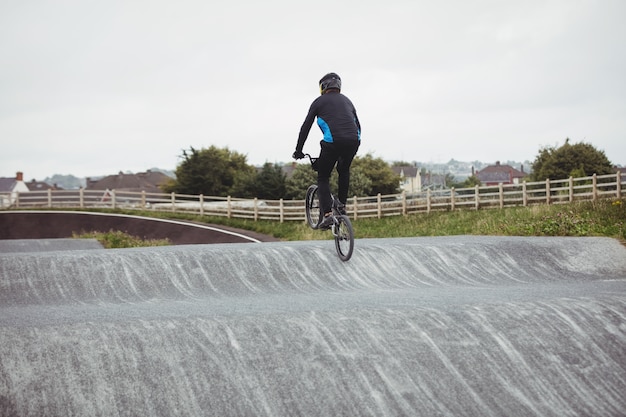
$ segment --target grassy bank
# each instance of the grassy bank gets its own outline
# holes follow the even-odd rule
[[[512,207],[503,209],[463,210],[414,214],[406,216],[392,216],[379,219],[358,219],[353,221],[356,238],[381,238],[404,237],[460,235],[537,236],[602,236],[614,238],[626,243],[626,200],[603,199],[593,202],[581,202],[559,205],[540,205],[528,207]],[[180,213],[158,212],[148,211],[144,212],[116,210],[114,212],[153,217],[189,220],[244,229],[273,236],[285,241],[328,239],[332,237],[330,233],[311,230],[304,222],[294,222],[256,221],[244,219],[230,219],[223,217],[204,217]],[[168,244],[168,241],[152,241],[142,242],[131,236],[126,236],[113,231],[98,236],[86,234],[79,237],[94,237],[101,241],[105,247],[121,247],[150,246]]]
[[[451,212],[435,212],[402,216],[393,216],[380,219],[361,219],[353,220],[356,238],[379,238],[425,236],[466,235],[552,236],[606,236],[626,241],[626,200],[603,199],[593,202],[581,202],[559,205],[540,205],[528,207],[514,207],[502,209],[468,210],[459,210]],[[330,238],[330,234],[312,230],[304,222],[293,222],[257,221],[241,219],[229,219],[222,217],[204,217],[180,214],[147,212],[142,214],[150,216],[185,219],[240,228],[274,236],[283,240],[309,240]]]

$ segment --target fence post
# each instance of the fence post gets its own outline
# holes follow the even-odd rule
[[[258,199],[256,196],[254,199],[254,221],[257,221],[258,219],[258,207],[257,205]]]
[[[407,214],[407,203],[406,194],[406,190],[403,190],[402,193],[402,213],[405,217]]]
[[[144,209],[145,209],[146,205],[146,194],[145,190],[142,190],[141,195],[141,208]]]
[[[619,171],[616,174],[616,180],[617,178],[616,185],[616,195],[617,199],[621,199],[621,171],[617,170]]]
[[[115,209],[116,209],[116,190],[114,189],[112,190],[111,191],[111,200],[112,208]]]
[[[284,221],[284,213],[283,198],[282,198],[279,200],[280,202],[279,206],[280,210],[280,223],[283,223]]]
[[[378,193],[377,196],[377,215],[379,219],[382,217],[382,204],[381,193]]]
[[[475,185],[475,209],[478,210],[479,208],[479,186],[477,185]]]
[[[228,218],[232,218],[232,210],[231,199],[231,195],[227,196],[227,216]]]
[[[79,192],[79,204],[81,209],[84,208],[84,188],[82,187],[80,187]]]
[[[569,178],[569,202],[572,202],[574,198],[573,178],[571,175]]]
[[[48,189],[47,192],[48,208],[52,208],[52,190],[50,189]]]
[[[546,179],[546,188],[545,186],[546,194],[546,204],[549,205],[550,205],[551,201],[550,192],[550,180],[548,179]]]
[[[353,198],[353,202],[354,212],[353,216],[355,221],[358,217],[358,200],[356,194]]]
[[[451,187],[451,211],[454,211],[455,209],[455,187]]]
[[[595,201],[597,200],[598,193],[597,184],[597,175],[595,172],[592,177],[592,200]]]
[[[427,213],[430,213],[431,209],[431,190],[429,189],[427,189]]]
[[[522,195],[523,203],[524,208],[526,206],[527,206],[528,201],[527,190],[527,185],[526,180],[524,180],[522,186],[523,197]]]
[[[504,206],[504,199],[503,188],[503,184],[501,181],[499,184],[499,203],[501,210]]]
[[[200,211],[200,215],[203,216],[204,216],[204,198],[203,194],[201,194],[199,195]]]
[[[171,192],[171,207],[172,205],[171,211],[174,212],[176,211],[175,202],[176,202],[175,197],[175,193],[173,192]]]

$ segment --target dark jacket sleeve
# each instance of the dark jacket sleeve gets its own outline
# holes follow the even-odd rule
[[[310,107],[307,115],[301,127],[297,143],[296,150],[301,152],[306,141],[311,128],[316,116],[315,101]]]

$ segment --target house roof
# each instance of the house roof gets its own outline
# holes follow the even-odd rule
[[[45,191],[49,189],[56,190],[61,190],[62,188],[55,185],[51,185],[45,182],[37,181],[34,179],[29,182],[25,182],[26,185],[30,191]]]
[[[0,177],[0,192],[8,192],[13,191],[14,188],[16,183],[16,178],[4,177]]]
[[[392,171],[398,175],[406,177],[415,177],[417,176],[419,171],[417,167],[408,165],[406,166],[394,166],[392,167]]]
[[[511,182],[516,178],[522,178],[526,177],[526,173],[523,172],[514,168],[509,165],[503,165],[498,162],[495,163],[497,164],[488,166],[481,170],[476,172],[476,176],[482,183],[507,183]]]
[[[143,173],[127,174],[120,172],[115,175],[110,175],[96,181],[88,181],[85,189],[92,190],[118,190],[138,192],[142,191],[153,192],[163,192],[159,187],[165,184],[171,179],[166,175],[157,171],[148,171]]]

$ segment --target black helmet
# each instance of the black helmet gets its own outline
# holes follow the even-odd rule
[[[321,95],[325,93],[327,89],[331,89],[332,88],[336,89],[341,90],[341,78],[335,73],[328,73],[319,81],[320,91]]]

